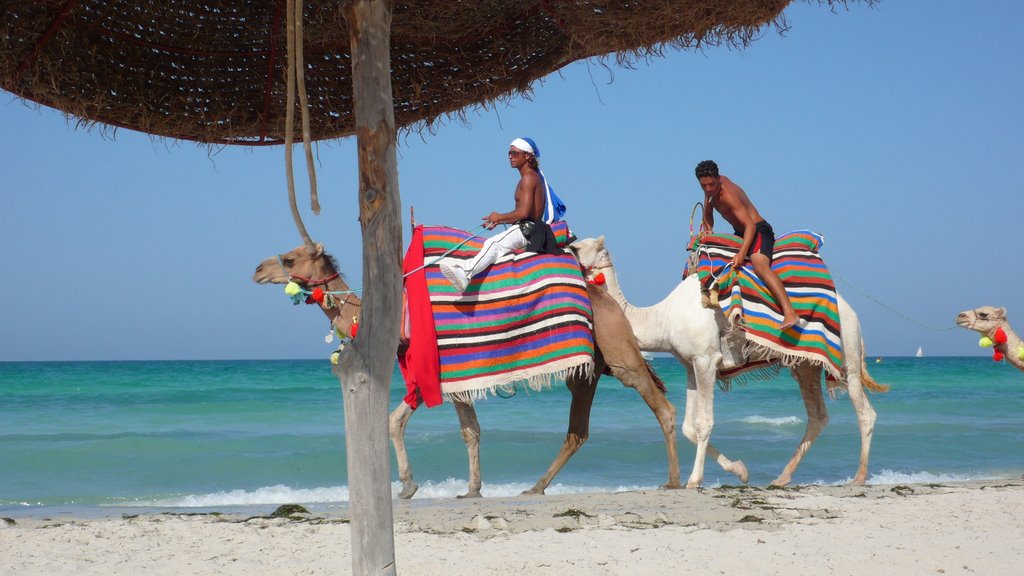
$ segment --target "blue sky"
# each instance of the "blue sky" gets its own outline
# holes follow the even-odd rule
[[[847,10],[795,3],[785,11],[792,28],[783,38],[771,30],[744,51],[713,47],[702,52],[675,52],[627,70],[588,61],[574,64],[536,84],[533,96],[469,113],[467,122],[451,121],[431,134],[407,134],[400,139],[399,170],[403,220],[414,205],[419,222],[471,228],[492,210],[510,210],[516,175],[507,165],[506,146],[516,136],[529,135],[540,144],[544,171],[570,209],[566,217],[579,237],[605,235],[628,298],[637,305],[655,304],[676,285],[685,261],[690,211],[702,196],[692,166],[709,157],[747,192],[778,233],[806,227],[825,234],[824,258],[837,277],[837,286],[861,317],[867,355],[912,355],[920,345],[928,355],[981,355],[976,335],[952,326],[956,312],[984,304],[1005,306],[1024,329],[1024,276],[1019,238],[1024,212],[1024,69],[1019,41],[1024,5],[1013,1],[884,0],[872,8],[856,3]],[[257,262],[300,244],[287,205],[283,148],[209,150],[120,129],[113,140],[70,124],[57,111],[33,108],[5,93],[0,96],[0,237],[9,265],[0,295],[0,361],[297,358],[327,357],[327,322],[315,308],[292,305],[279,286],[259,286],[250,281]],[[362,283],[354,141],[344,140],[318,145],[321,216],[311,216],[302,187],[299,194],[309,232],[337,257],[353,286]],[[302,162],[296,164],[297,183],[306,181]]]

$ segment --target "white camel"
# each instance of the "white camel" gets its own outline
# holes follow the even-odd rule
[[[747,482],[747,470],[741,461],[731,461],[712,446],[709,441],[713,425],[713,404],[717,373],[720,369],[736,366],[740,353],[727,337],[727,321],[721,310],[702,307],[699,281],[695,273],[688,276],[662,301],[648,308],[629,305],[620,287],[610,256],[602,237],[578,240],[572,245],[581,263],[591,276],[603,272],[610,295],[620,303],[642,351],[671,353],[685,366],[688,378],[683,433],[697,447],[694,466],[686,486],[691,488],[700,486],[703,480],[705,456],[710,453],[725,470],[737,475],[741,481]],[[838,297],[846,388],[856,413],[861,435],[860,462],[852,484],[863,484],[867,478],[869,454],[876,414],[865,393],[865,387],[875,391],[887,391],[888,387],[875,382],[867,372],[859,321],[855,313],[842,298]],[[822,367],[803,361],[790,368],[800,388],[808,418],[805,433],[793,456],[771,485],[784,486],[791,482],[793,474],[814,441],[829,421],[821,387]]]
[[[1001,307],[983,306],[976,309],[964,311],[959,313],[956,320],[957,325],[980,333],[989,340],[986,344],[994,347],[994,351],[998,353],[994,358],[1004,358],[1010,364],[1020,370],[1024,371],[1024,342],[1010,327],[1005,308]],[[1003,336],[997,334],[1001,328]]]

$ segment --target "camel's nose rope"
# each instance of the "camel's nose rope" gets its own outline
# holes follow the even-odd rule
[[[941,328],[926,325],[904,314],[880,301],[851,283],[834,269],[830,267],[830,271],[832,275],[839,279],[866,298],[906,320],[922,328],[933,331],[943,331],[956,329],[960,327],[955,325]]]
[[[830,270],[834,276],[841,280],[863,296],[904,319],[922,328],[934,331],[941,331],[952,330],[958,326],[953,326],[941,328],[926,325],[901,313],[895,309],[883,303],[855,286],[830,267]],[[710,258],[710,253],[702,242],[692,253],[689,269],[695,272],[699,263],[701,250]],[[697,202],[691,211],[689,227],[691,242],[694,236],[694,227],[695,217],[699,208],[701,215],[701,220],[703,221],[704,206],[703,202]],[[721,277],[725,275],[731,266],[731,262],[726,264],[716,273],[712,269],[707,287],[713,286]]]

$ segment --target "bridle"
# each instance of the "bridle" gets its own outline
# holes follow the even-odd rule
[[[340,274],[336,271],[332,274],[324,278],[315,279],[299,276],[290,272],[281,255],[277,254],[277,260],[289,282],[294,282],[301,287],[302,294],[311,297],[313,293],[308,287],[321,287],[328,288],[331,281],[340,278]],[[351,302],[350,299],[360,290],[323,290],[324,296],[330,296],[331,300],[325,299],[320,306],[325,309],[332,309],[336,307],[338,314],[334,319],[344,317],[344,307],[351,306],[361,309],[361,302]],[[344,296],[338,304],[333,301],[340,296]],[[307,303],[314,303],[311,299],[307,298]],[[357,316],[353,316],[353,320],[357,321]]]
[[[585,280],[589,283],[595,283],[594,279],[601,270],[613,268],[613,266],[607,257],[601,259],[608,262],[606,263],[600,263],[590,266],[584,266],[580,260],[579,255],[571,245],[570,250],[576,259]]]

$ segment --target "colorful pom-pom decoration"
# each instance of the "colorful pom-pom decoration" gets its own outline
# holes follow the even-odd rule
[[[351,338],[356,338],[359,327],[358,319],[354,319],[352,325],[351,323],[350,330]]]
[[[1006,343],[1007,337],[1005,331],[1001,327],[997,327],[995,331],[992,339],[995,344],[998,345]]]
[[[993,341],[987,336],[984,336],[980,338],[979,342],[979,346],[984,348],[989,347],[993,345]]]
[[[337,365],[339,361],[340,356],[340,352],[336,351],[330,355],[330,361],[332,365]]]
[[[993,355],[993,360],[996,362],[1000,362],[1004,359],[1004,355],[1001,351],[997,350],[996,349]]]
[[[289,296],[295,296],[301,293],[302,290],[300,285],[294,282],[289,281],[284,288],[285,294]]]
[[[1024,346],[1020,346],[1018,350],[1018,359],[1022,361],[1024,361]]]
[[[591,281],[592,284],[599,285],[604,285],[606,282],[605,274],[601,273],[596,274]]]
[[[313,291],[311,295],[312,300],[317,303],[322,304],[324,300],[325,294],[324,290],[320,287],[316,287]]]

